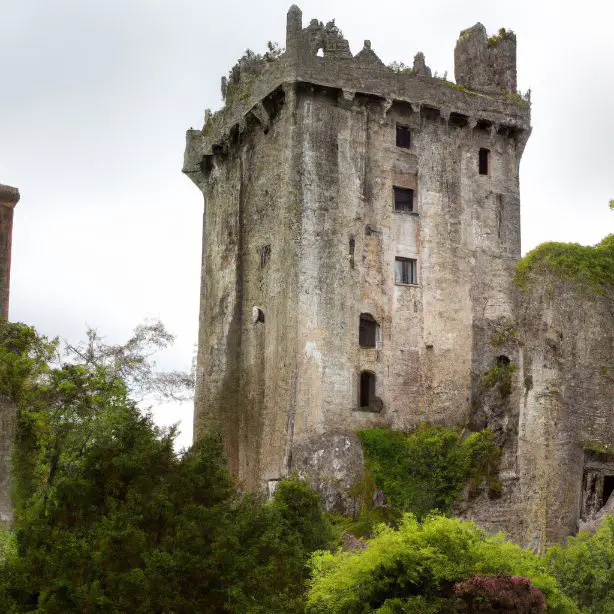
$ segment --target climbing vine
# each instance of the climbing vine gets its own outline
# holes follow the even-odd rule
[[[383,492],[390,504],[400,510],[414,513],[417,517],[422,518],[435,508],[443,513],[450,513],[453,504],[459,497],[463,489],[468,485],[470,493],[476,494],[484,487],[489,490],[499,490],[498,473],[500,450],[495,443],[495,434],[488,429],[466,435],[460,428],[450,428],[426,425],[422,425],[412,433],[403,433],[381,428],[364,429],[358,432],[365,456],[367,469],[373,477],[374,482]]]

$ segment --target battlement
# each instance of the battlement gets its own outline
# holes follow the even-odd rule
[[[516,67],[516,37],[514,33],[501,28],[496,35],[488,37],[484,26],[480,23],[461,32],[455,48],[455,79],[458,84],[474,90],[502,90],[512,94],[516,93],[517,82]]]
[[[188,130],[183,172],[198,183],[204,158],[224,152],[251,126],[259,123],[265,131],[289,91],[302,84],[338,91],[340,104],[351,104],[356,98],[366,96],[382,102],[385,115],[395,102],[409,104],[417,114],[447,122],[451,117],[456,128],[460,124],[472,129],[477,126],[529,136],[530,128],[530,101],[516,92],[516,39],[514,33],[503,30],[489,39],[483,26],[478,24],[461,33],[455,49],[455,71],[457,83],[433,76],[422,52],[416,53],[412,69],[401,64],[396,67],[387,67],[374,51],[369,40],[365,40],[363,50],[352,56],[349,44],[333,20],[325,24],[315,19],[303,28],[302,11],[294,4],[287,13],[286,48],[284,52],[273,46],[262,56],[249,52],[241,58],[226,77],[222,78],[222,93],[226,105],[213,115],[207,109],[203,130]]]

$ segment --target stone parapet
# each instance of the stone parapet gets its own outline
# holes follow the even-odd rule
[[[307,28],[300,29],[300,10],[293,5],[288,14],[287,50],[282,56],[262,62],[256,75],[252,70],[241,73],[241,60],[232,72],[235,80],[231,96],[225,94],[227,104],[214,115],[208,113],[202,130],[188,130],[183,171],[198,183],[198,174],[203,157],[223,153],[237,136],[244,132],[253,120],[261,124],[267,121],[265,101],[276,92],[301,83],[338,91],[348,101],[357,96],[369,96],[387,103],[389,108],[395,102],[408,103],[418,112],[424,109],[437,110],[445,122],[452,114],[461,115],[470,128],[484,121],[498,129],[506,129],[528,134],[530,130],[530,101],[510,88],[515,86],[515,37],[508,32],[498,45],[489,47],[484,28],[479,24],[462,33],[457,44],[457,71],[462,77],[456,84],[441,78],[432,77],[421,53],[417,53],[413,69],[396,70],[384,65],[371,48],[371,43],[367,40],[362,51],[353,57],[345,40],[332,21],[325,25],[314,19]],[[513,42],[513,49],[506,54],[507,69],[513,63],[513,76],[501,76],[495,61],[500,62],[501,48]],[[473,65],[468,57],[472,53],[481,68],[475,74],[466,67]],[[475,32],[471,39],[467,38],[466,32]],[[321,49],[322,57],[317,55]]]

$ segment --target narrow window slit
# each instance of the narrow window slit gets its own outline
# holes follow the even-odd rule
[[[376,378],[375,374],[369,371],[362,371],[360,375],[360,405],[361,409],[365,409],[371,407],[375,399],[376,385]]]
[[[270,245],[266,245],[260,248],[260,267],[261,269],[265,267],[268,262],[270,258],[271,251],[271,247]]]
[[[490,171],[490,150],[483,148],[479,149],[479,175],[489,175]]]

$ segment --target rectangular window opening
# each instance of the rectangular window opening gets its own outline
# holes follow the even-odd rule
[[[398,284],[415,285],[418,283],[417,278],[417,260],[409,258],[397,257],[395,259],[395,283]]]
[[[393,189],[394,191],[394,211],[401,212],[414,212],[413,204],[414,196],[414,191],[411,189],[403,188],[395,186]]]
[[[411,133],[409,127],[401,124],[396,124],[396,146],[402,148],[410,148],[411,144]]]
[[[490,150],[483,148],[479,149],[479,175],[489,175],[490,169]]]
[[[375,348],[377,344],[377,333],[378,325],[374,318],[370,314],[364,313],[360,315],[359,326],[359,344],[361,348]]]

